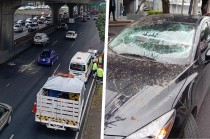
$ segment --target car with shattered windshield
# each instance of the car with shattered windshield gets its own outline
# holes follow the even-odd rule
[[[166,15],[146,16],[130,24],[109,43],[109,47],[107,63],[107,78],[104,131],[105,139],[113,138],[122,139],[127,139],[154,138],[158,139],[173,138],[199,138],[199,130],[195,119],[204,98],[210,87],[210,43],[210,18],[205,16],[173,15]]]

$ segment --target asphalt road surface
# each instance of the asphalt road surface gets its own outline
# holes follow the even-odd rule
[[[68,68],[70,60],[76,52],[81,51],[87,51],[90,46],[94,49],[98,49],[100,53],[104,50],[100,43],[97,29],[95,25],[95,21],[91,20],[86,22],[82,22],[78,21],[74,24],[69,25],[69,30],[74,30],[78,33],[78,37],[76,41],[66,40],[65,35],[66,31],[59,30],[54,33],[50,36],[50,42],[46,47],[38,46],[32,46],[26,50],[15,57],[11,59],[5,63],[0,65],[0,101],[8,104],[12,106],[14,110],[11,124],[8,127],[7,125],[1,133],[0,131],[0,138],[5,139],[66,139],[71,139],[75,138],[76,132],[69,129],[65,131],[61,131],[57,130],[49,129],[44,125],[35,122],[34,115],[32,111],[33,104],[36,98],[36,94],[44,84],[48,78],[50,76],[56,71],[68,72]],[[55,50],[59,55],[59,60],[52,66],[38,66],[36,60],[41,51],[46,48],[50,48]],[[86,85],[85,102],[92,80],[92,76]]]
[[[31,33],[32,32],[28,32],[28,27],[27,29],[24,25],[23,30],[23,32],[14,32],[14,40],[15,40],[22,37],[27,35]],[[39,25],[39,29],[46,27],[48,25],[42,24],[37,24]]]

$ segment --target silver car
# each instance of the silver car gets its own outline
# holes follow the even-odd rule
[[[5,126],[10,124],[11,122],[12,117],[11,114],[12,116],[12,111],[13,111],[11,106],[9,106],[9,105],[4,103],[0,103],[0,131],[2,131],[2,130]]]
[[[14,27],[14,32],[23,32],[23,26],[20,24],[15,24]]]

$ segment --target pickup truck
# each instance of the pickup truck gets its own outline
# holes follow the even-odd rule
[[[67,74],[59,73],[50,77],[49,77],[47,81],[41,89],[37,94],[36,98],[36,111],[32,111],[35,113],[35,121],[44,124],[49,128],[55,129],[58,130],[66,130],[66,128],[70,128],[74,130],[79,130],[81,122],[80,120],[83,109],[84,98],[85,86],[84,82],[83,82],[77,78],[70,74]]]

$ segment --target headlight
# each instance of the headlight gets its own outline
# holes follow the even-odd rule
[[[147,139],[145,138],[160,139],[166,139],[168,136],[171,130],[175,119],[176,111],[173,109],[152,122],[147,125],[134,133],[127,137],[126,139],[138,139],[142,138]]]

